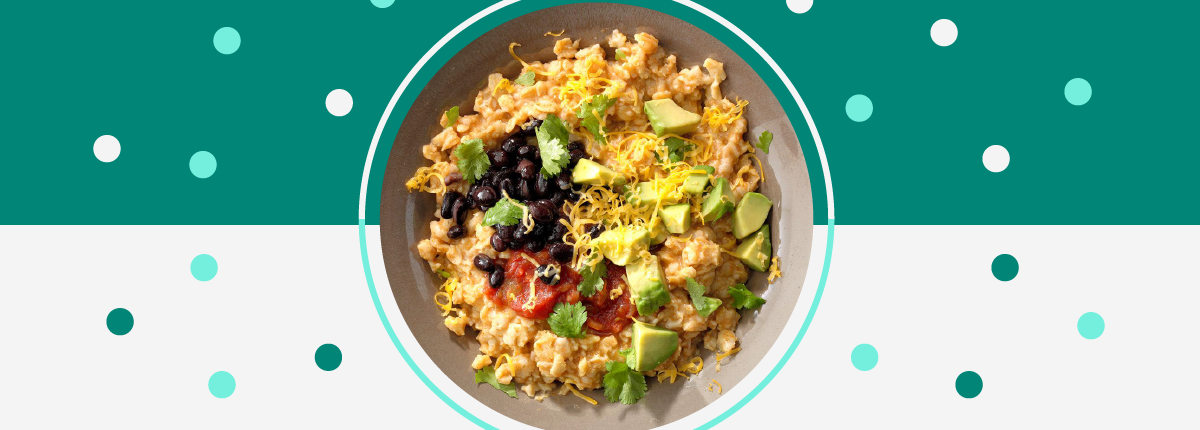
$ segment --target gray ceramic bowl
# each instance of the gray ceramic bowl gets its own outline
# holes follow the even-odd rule
[[[613,428],[642,429],[663,425],[694,413],[720,397],[706,389],[714,378],[728,391],[739,383],[764,356],[795,309],[809,263],[813,229],[811,192],[807,167],[795,133],[782,107],[762,79],[733,51],[701,29],[664,13],[628,5],[591,3],[559,6],[524,15],[493,29],[465,47],[440,70],[418,96],[399,129],[385,170],[379,227],[387,272],[397,304],[415,338],[447,377],[490,408],[516,420],[536,427],[583,429]],[[601,403],[594,407],[573,396],[556,396],[539,402],[522,395],[514,400],[485,384],[476,385],[470,365],[479,348],[471,329],[460,338],[446,329],[432,297],[442,282],[416,253],[416,244],[429,236],[428,225],[435,211],[435,200],[428,194],[408,194],[403,185],[419,166],[428,164],[419,151],[437,131],[440,113],[457,104],[464,113],[471,112],[475,93],[485,86],[487,74],[499,71],[512,78],[521,67],[505,50],[510,42],[522,43],[521,54],[527,60],[553,60],[551,49],[555,38],[544,36],[548,22],[556,29],[566,28],[564,37],[581,38],[588,44],[601,43],[614,28],[630,36],[640,31],[653,34],[668,51],[677,55],[681,68],[697,64],[710,57],[725,63],[728,79],[722,85],[727,97],[750,100],[746,115],[753,136],[770,129],[775,135],[771,153],[763,158],[766,180],[759,190],[776,203],[769,219],[774,248],[783,262],[783,277],[768,287],[765,274],[753,273],[747,287],[769,300],[758,312],[745,311],[737,332],[742,349],[716,372],[712,354],[704,351],[705,369],[687,382],[665,383],[651,382],[647,397],[634,406],[608,403],[600,389],[587,393]]]

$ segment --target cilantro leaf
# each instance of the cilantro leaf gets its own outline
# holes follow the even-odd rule
[[[483,148],[483,141],[479,139],[472,139],[461,142],[452,153],[458,158],[457,165],[460,172],[468,183],[472,183],[482,177],[487,172],[491,165],[490,161]]]
[[[440,276],[447,279],[452,277],[453,275],[449,272],[442,270],[438,270],[436,273]]]
[[[543,176],[549,177],[559,174],[569,163],[570,157],[566,147],[570,136],[570,132],[566,124],[554,114],[550,114],[536,130],[536,134],[542,162],[541,172]]]
[[[584,338],[584,333],[583,326],[587,319],[587,312],[582,303],[569,304],[558,303],[555,307],[553,312],[547,320],[553,332],[558,336],[570,338]]]
[[[483,220],[483,225],[488,226],[493,226],[497,224],[505,226],[509,226],[516,225],[523,218],[524,206],[511,199],[506,197],[497,202],[494,206],[486,211]]]
[[[532,86],[535,82],[536,75],[534,71],[529,71],[520,75],[513,83],[517,85],[528,86]]]
[[[607,268],[601,256],[600,261],[594,264],[584,263],[583,268],[579,273],[583,279],[577,286],[578,291],[585,297],[591,297],[604,287],[604,278],[607,274]],[[592,256],[599,256],[600,254],[594,251]]]
[[[733,300],[733,306],[737,309],[755,309],[765,304],[766,300],[757,296],[746,288],[744,284],[738,284],[728,290]]]
[[[576,115],[581,121],[580,125],[588,130],[596,140],[603,145],[607,145],[606,131],[601,126],[601,122],[606,114],[606,111],[616,103],[616,99],[611,99],[602,93],[594,96],[586,102],[580,105],[579,109]]]
[[[475,374],[475,381],[477,384],[482,383],[487,383],[497,389],[502,391],[512,398],[517,398],[517,391],[515,385],[511,383],[507,384],[502,384],[496,379],[494,367],[490,366],[478,370]]]
[[[764,151],[764,153],[769,153],[769,147],[773,140],[773,134],[769,131],[764,131],[759,138],[759,143],[755,145]]]
[[[455,106],[447,110],[445,114],[446,118],[446,127],[452,127],[456,122],[458,118],[459,114],[459,106]]]
[[[664,142],[669,154],[669,161],[674,163],[682,161],[685,155],[696,147],[689,142],[677,137],[669,137]]]
[[[625,60],[626,56],[626,54],[621,50],[617,50],[615,54],[615,56],[616,60],[621,61]]]
[[[620,402],[627,405],[635,404],[646,395],[647,386],[644,375],[629,368],[624,361],[610,361],[605,364],[607,372],[603,379],[603,383],[605,387],[605,395],[610,402]]]
[[[687,290],[691,298],[693,306],[700,317],[706,318],[721,305],[722,301],[719,299],[711,297],[705,297],[706,287],[690,277],[686,278],[687,286]]]

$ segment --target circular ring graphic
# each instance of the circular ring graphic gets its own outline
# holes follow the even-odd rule
[[[374,306],[390,338],[406,363],[420,380],[440,399],[463,417],[482,428],[496,429],[458,404],[444,392],[422,371],[400,341],[383,308],[370,266],[366,234],[366,204],[370,173],[375,153],[381,136],[392,112],[401,96],[418,73],[437,52],[464,30],[490,14],[519,1],[505,0],[492,5],[473,15],[455,27],[424,54],[407,74],[387,105],[374,134],[366,159],[360,191],[359,206],[359,240],[364,272]],[[745,395],[727,410],[696,428],[708,429],[723,421],[743,407],[770,383],[794,353],[811,323],[824,291],[831,261],[834,236],[834,204],[831,177],[825,152],[815,124],[810,113],[793,84],[780,67],[761,46],[735,25],[714,12],[689,0],[674,0],[680,4],[686,6],[712,19],[736,35],[762,57],[783,83],[801,110],[813,138],[822,169],[826,194],[828,217],[824,260],[818,284],[810,307],[798,332],[779,360],[771,369],[768,374]]]

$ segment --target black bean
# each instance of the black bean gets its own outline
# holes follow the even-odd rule
[[[569,166],[573,168],[577,164],[579,160],[585,158],[586,156],[585,152],[581,150],[571,150],[570,153]]]
[[[554,285],[558,283],[560,279],[559,272],[560,270],[557,264],[545,264],[535,269],[535,275],[544,283],[548,285]]]
[[[511,239],[509,240],[509,244],[510,248],[516,248],[523,244],[525,240],[527,235],[526,228],[519,226],[513,230]]]
[[[474,266],[478,269],[485,272],[490,272],[495,269],[492,258],[485,254],[478,254],[474,257],[473,262]]]
[[[456,225],[449,228],[447,232],[447,236],[451,239],[457,239],[462,237],[465,233],[465,228],[460,225]]]
[[[532,160],[539,151],[537,147],[529,145],[523,145],[518,149],[517,154],[519,158],[528,160]]]
[[[518,192],[518,197],[523,201],[528,201],[533,200],[537,197],[534,193],[534,187],[529,180],[523,179],[519,181]]]
[[[535,182],[535,191],[539,197],[549,197],[552,191],[550,179],[547,178],[543,175],[539,174]]]
[[[465,220],[465,215],[467,211],[468,207],[468,203],[465,197],[461,197],[456,198],[452,204],[450,215],[451,213],[450,219],[455,219],[456,221],[462,216]],[[461,225],[463,223],[459,222],[457,223]]]
[[[559,190],[555,190],[551,195],[549,199],[554,203],[556,207],[560,206],[566,199],[570,191]]]
[[[500,226],[496,228],[496,232],[503,240],[507,241],[512,239],[515,230],[515,226]]]
[[[489,186],[483,186],[477,188],[472,194],[473,200],[482,206],[490,207],[496,203],[499,197],[494,188]]]
[[[605,229],[604,225],[601,223],[596,223],[591,226],[587,231],[587,232],[593,239],[598,237]]]
[[[524,246],[525,250],[529,252],[534,253],[541,251],[545,247],[545,242],[538,240],[528,241]]]
[[[543,120],[539,119],[533,119],[528,123],[523,132],[528,135],[533,135],[536,133],[536,129],[542,125]]]
[[[554,183],[558,189],[563,190],[567,190],[571,189],[572,185],[572,180],[571,175],[567,172],[563,172],[554,178]]]
[[[570,143],[567,147],[568,151],[579,150],[583,151],[583,143],[579,141],[575,141]]]
[[[456,184],[464,178],[460,172],[453,172],[446,176],[444,183],[447,187]]]
[[[579,201],[581,197],[581,194],[577,192],[572,190],[573,191],[567,191],[566,200],[571,202],[574,203]]]
[[[560,242],[549,245],[548,251],[551,257],[560,262],[567,263],[573,258],[574,250],[572,246]]]
[[[511,160],[509,154],[505,152],[501,149],[495,149],[488,152],[489,162],[490,160],[492,168],[497,168],[504,167],[510,164]]]
[[[548,239],[553,229],[549,222],[544,222],[540,223],[536,223],[533,232],[529,234],[529,236],[538,240],[545,241]]]
[[[507,244],[503,238],[498,234],[493,234],[490,240],[491,245],[496,252],[505,252],[508,248]]]
[[[453,205],[461,196],[461,194],[455,191],[448,191],[443,197],[443,203],[441,209],[440,214],[443,219],[450,219],[454,216]]]
[[[515,156],[520,146],[524,145],[524,136],[517,134],[515,134],[505,139],[501,146],[501,150],[507,153],[511,156]]]
[[[664,242],[662,243],[661,243],[649,246],[648,251],[653,254],[658,252],[660,250],[665,246],[665,242]]]
[[[509,178],[503,178],[498,185],[500,190],[507,194],[510,198],[516,196],[517,192],[517,188],[515,184],[513,179]]]
[[[568,232],[568,227],[560,222],[556,222],[552,230],[550,240],[553,242],[562,242],[564,237]]]
[[[535,221],[544,222],[551,221],[556,213],[555,205],[550,200],[538,200],[529,204],[528,208],[530,214]]]
[[[504,283],[505,277],[505,270],[493,270],[489,276],[489,286],[494,289],[498,288]]]
[[[519,161],[516,170],[520,177],[526,180],[535,180],[538,173],[538,168],[535,163],[527,159]]]

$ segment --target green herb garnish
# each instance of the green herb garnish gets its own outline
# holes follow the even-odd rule
[[[773,140],[773,134],[769,131],[764,131],[759,138],[759,142],[755,145],[764,151],[764,153],[769,153],[769,147]]]
[[[617,50],[615,54],[615,56],[616,60],[621,61],[625,60],[626,58],[626,54],[621,50]]]
[[[446,118],[446,127],[450,127],[454,126],[458,118],[459,114],[459,106],[455,106],[447,110],[445,114]]]
[[[472,139],[461,142],[452,153],[458,158],[457,165],[460,172],[468,183],[472,183],[482,177],[488,170],[490,166],[490,161],[484,151],[483,145],[483,141],[479,139]]]
[[[591,264],[584,262],[583,267],[579,272],[583,280],[577,286],[578,291],[585,297],[591,297],[604,287],[604,278],[607,274],[607,269],[606,264],[602,261],[603,257],[599,257],[601,261]],[[591,256],[599,256],[599,253],[594,251]],[[593,257],[588,261],[596,259]]]
[[[629,368],[625,361],[608,361],[606,365],[607,374],[603,377],[603,383],[605,387],[605,395],[610,402],[618,402],[628,405],[635,404],[646,395],[647,386],[644,375]]]
[[[669,137],[664,142],[668,152],[669,157],[669,161],[673,163],[682,161],[685,155],[696,147],[689,142],[677,137]]]
[[[693,306],[697,313],[701,317],[706,318],[721,305],[722,300],[712,297],[705,297],[706,287],[690,277],[686,279],[688,292],[692,301]]]
[[[491,208],[486,211],[482,223],[486,226],[491,226],[498,225],[509,226],[516,225],[522,218],[524,211],[524,206],[508,197],[504,197]]]
[[[733,300],[733,305],[735,309],[755,309],[765,304],[766,300],[757,296],[746,288],[744,284],[738,284],[728,290]]]
[[[436,273],[443,278],[447,279],[452,277],[453,275],[450,273],[446,271],[442,270],[438,270]]]
[[[513,83],[517,85],[530,86],[534,84],[536,75],[534,71],[529,71],[520,75]]]
[[[579,109],[576,115],[581,121],[580,125],[587,129],[597,141],[603,145],[607,145],[606,130],[600,125],[603,119],[607,110],[615,104],[616,100],[610,98],[603,94],[594,96],[586,102],[580,105]]]
[[[570,133],[565,123],[556,115],[550,114],[536,130],[536,134],[542,162],[541,172],[544,177],[551,177],[557,175],[569,164],[570,156],[566,148]]]
[[[511,383],[507,384],[502,384],[496,379],[494,366],[490,366],[478,370],[475,374],[475,381],[477,384],[482,383],[487,383],[497,389],[502,391],[512,398],[517,398],[517,391],[515,385]]]
[[[569,338],[580,338],[584,337],[584,333],[583,326],[587,319],[587,311],[581,303],[570,304],[562,303],[558,303],[555,307],[553,312],[547,320],[551,328],[552,332],[559,336]]]

